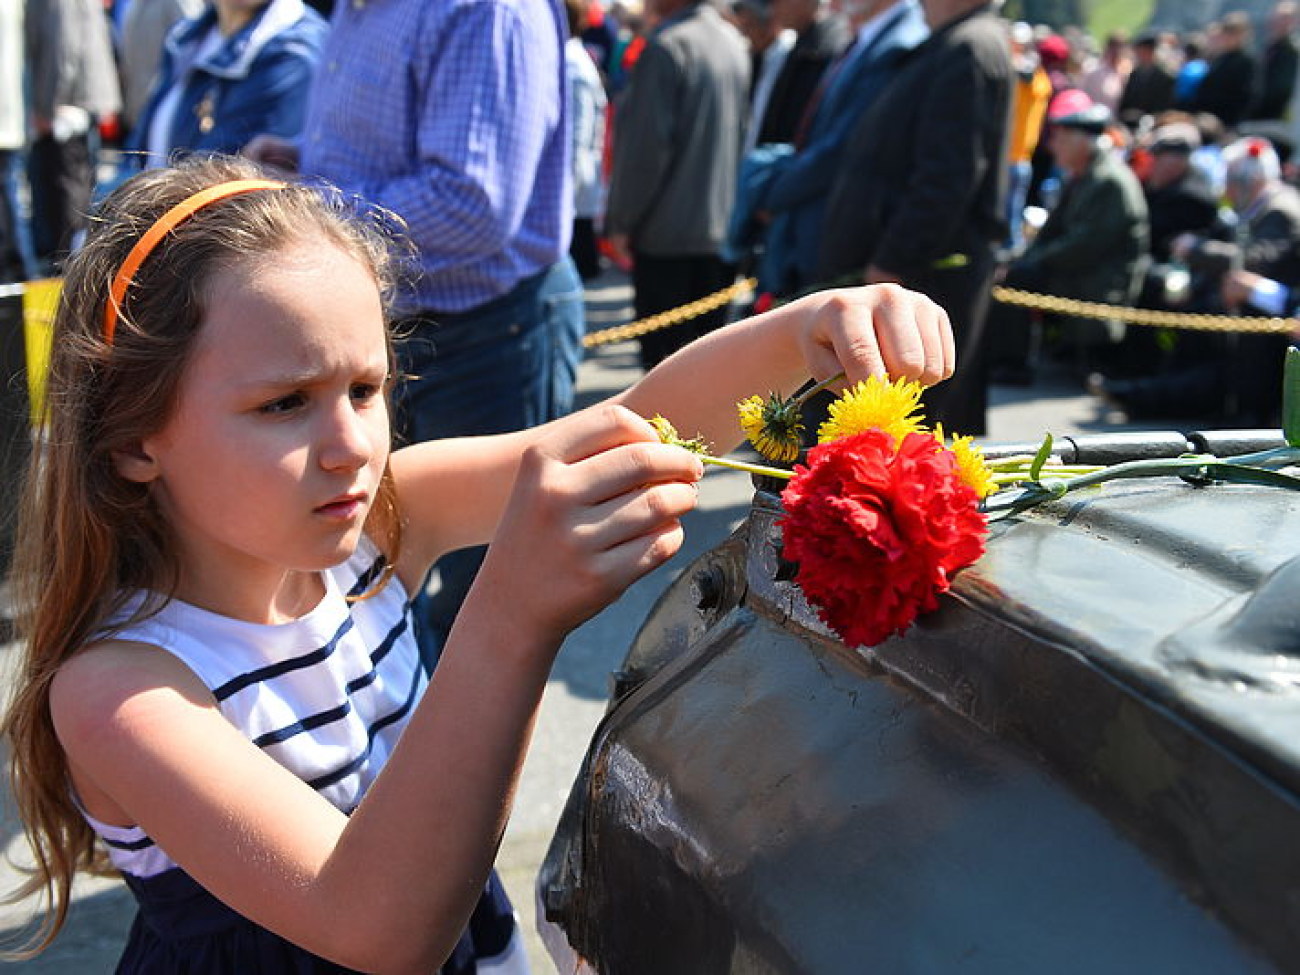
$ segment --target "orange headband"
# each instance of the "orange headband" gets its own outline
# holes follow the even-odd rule
[[[105,310],[103,335],[107,344],[112,345],[121,306],[135,273],[162,239],[177,226],[211,203],[233,196],[258,190],[283,188],[288,184],[278,181],[263,179],[239,179],[218,184],[196,193],[172,207],[155,222],[132,248],[113,279]]]

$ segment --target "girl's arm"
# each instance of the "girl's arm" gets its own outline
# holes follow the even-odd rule
[[[517,461],[516,487],[498,516],[497,537],[455,624],[435,677],[383,772],[350,819],[259,750],[222,717],[206,688],[176,658],[153,647],[121,642],[93,646],[64,664],[50,693],[52,715],[79,794],[92,815],[118,825],[138,824],[195,880],[231,907],[304,948],[350,967],[379,972],[432,972],[451,950],[476,902],[495,854],[548,670],[564,635],[678,550],[682,538],[678,517],[693,507],[702,466],[693,454],[659,443],[648,423],[614,406],[583,413],[532,442]]]
[[[843,371],[851,383],[880,373],[934,384],[951,376],[956,361],[947,313],[926,297],[890,284],[828,291],[811,295],[767,313],[720,329],[685,347],[613,399],[646,419],[658,413],[668,418],[685,437],[701,435],[720,453],[733,448],[743,437],[736,415],[736,403],[750,395],[792,391],[809,379],[823,380]],[[399,574],[411,586],[420,584],[430,563],[444,551],[490,540],[509,493],[522,450],[576,419],[570,416],[540,427],[501,436],[439,441],[415,445],[395,453],[392,462],[407,528]]]
[[[877,375],[911,378],[930,386],[951,376],[956,360],[948,316],[938,305],[922,295],[892,284],[818,292],[775,310],[715,331],[679,351],[614,400],[643,416],[662,414],[685,436],[700,435],[720,453],[734,448],[743,438],[735,404],[749,395],[792,392],[809,379],[825,380],[843,371],[849,384]]]

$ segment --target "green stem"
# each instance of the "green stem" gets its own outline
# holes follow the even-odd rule
[[[793,405],[800,408],[809,398],[833,384],[845,378],[845,373],[842,371],[826,379],[816,383],[808,389],[794,397],[792,400]]]
[[[1105,468],[1092,465],[1049,467],[1040,472],[1040,478],[1070,476],[1080,476],[1097,472]],[[994,471],[991,478],[995,483],[1004,484],[1027,483],[1032,481],[1027,468],[1017,471]]]
[[[1169,475],[1275,486],[1300,490],[1300,479],[1266,468],[1244,465],[1236,459],[1228,460],[1205,454],[1172,458],[1150,459],[1114,464],[1086,474],[1062,478],[1050,477],[1027,483],[1021,492],[1001,492],[986,501],[985,512],[1009,514],[1048,499],[1055,499],[1080,488],[1119,479]]]
[[[788,480],[793,477],[793,471],[718,457],[710,455],[699,455],[702,462],[706,464],[750,473],[755,475],[776,477]]]
[[[1023,468],[1027,469],[1029,464],[1033,461],[1035,455],[1025,454],[1017,454],[995,460],[985,460],[985,465],[990,471],[997,472]]]
[[[1256,466],[1269,468],[1285,466],[1300,463],[1300,448],[1286,446],[1249,454],[1237,455],[1222,459],[1223,462],[1235,465]]]

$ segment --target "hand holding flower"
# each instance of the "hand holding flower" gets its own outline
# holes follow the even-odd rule
[[[946,312],[929,298],[896,285],[884,284],[875,286],[828,291],[811,295],[788,307],[805,306],[809,314],[808,325],[801,337],[801,351],[810,373],[819,380],[843,372],[850,384],[874,376],[912,379],[928,387],[951,377],[957,361],[950,323]]]
[[[529,622],[531,631],[550,633],[559,639],[622,594],[629,585],[670,558],[682,544],[682,530],[678,519],[697,504],[696,482],[704,471],[698,459],[687,451],[662,443],[652,426],[626,409],[612,407],[579,414],[525,451],[510,498],[476,584],[509,595],[512,617]]]

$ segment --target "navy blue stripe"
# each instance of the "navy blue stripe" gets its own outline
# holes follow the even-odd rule
[[[153,840],[146,836],[142,839],[128,842],[109,839],[101,836],[100,837],[106,845],[115,849],[127,851],[137,851],[145,849],[155,845]]]
[[[371,656],[372,664],[377,666],[389,653],[402,633],[407,629],[413,608],[413,602],[406,602],[402,616],[380,643]]]
[[[340,625],[337,631],[326,645],[305,655],[279,662],[241,674],[212,691],[215,698],[220,702],[249,686],[298,670],[309,667],[329,657],[334,651],[340,639],[354,625],[350,614]]]
[[[384,556],[380,555],[368,568],[359,575],[357,580],[347,594],[350,598],[358,596],[367,590],[383,571],[387,564]]]
[[[357,771],[368,759],[373,749],[374,740],[379,732],[390,725],[400,720],[412,710],[423,671],[417,660],[413,668],[413,676],[406,700],[392,712],[376,720],[368,729],[368,739],[366,747],[357,757],[338,769],[309,781],[308,784],[318,791],[333,785]]]
[[[346,701],[337,707],[317,713],[285,727],[266,733],[254,739],[253,743],[261,748],[280,743],[299,734],[342,719],[352,710],[350,702]]]
[[[262,748],[283,742],[299,734],[345,718],[352,710],[350,699],[357,691],[373,683],[378,677],[377,665],[390,650],[402,632],[406,630],[408,624],[406,614],[393,626],[371,658],[372,667],[366,672],[343,686],[347,700],[335,707],[304,718],[297,722],[266,733],[254,739],[253,743]]]
[[[326,645],[304,656],[284,661],[240,675],[214,690],[215,700],[222,701],[250,685],[274,678],[290,672],[308,667],[325,659],[332,653],[338,641],[353,624],[350,615]],[[358,578],[349,591],[347,596],[354,597],[364,592],[382,572],[386,564],[386,560],[381,554]]]

